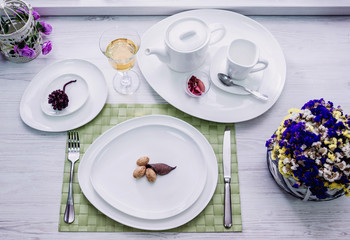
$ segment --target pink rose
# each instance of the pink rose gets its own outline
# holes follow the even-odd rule
[[[51,41],[47,41],[43,43],[42,48],[42,53],[43,55],[47,55],[52,49],[52,45]]]
[[[36,57],[36,55],[35,51],[27,46],[23,47],[25,48],[19,49],[18,47],[17,51],[18,50],[20,56],[32,58]]]
[[[38,24],[40,24],[39,31],[40,31],[44,34],[46,35],[50,35],[52,31],[52,26],[50,24],[46,23],[43,21],[42,21]]]
[[[40,17],[39,13],[37,11],[33,10],[32,14],[35,20],[38,20]]]

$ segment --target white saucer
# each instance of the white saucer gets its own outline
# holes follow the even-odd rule
[[[80,59],[68,59],[54,63],[44,68],[33,78],[23,94],[20,105],[20,115],[25,124],[31,127],[42,131],[53,132],[59,132],[74,129],[84,125],[96,117],[97,115],[102,109],[106,101],[108,93],[107,85],[103,73],[93,64],[87,61]],[[85,103],[73,113],[59,117],[51,116],[43,112],[41,108],[41,103],[48,87],[54,80],[65,75],[71,75],[78,76],[86,81],[88,88],[94,90],[89,92],[89,95]]]
[[[210,68],[210,76],[213,84],[220,89],[230,93],[241,95],[246,95],[250,94],[242,88],[238,86],[232,86],[230,87],[225,85],[218,79],[217,74],[220,73],[225,73],[226,75],[226,67],[227,63],[226,60],[226,56],[227,46],[223,46],[216,52],[212,59],[213,59]],[[264,72],[265,71],[260,71],[258,72],[249,74],[247,78],[243,80],[236,80],[237,84],[239,84],[249,88],[253,90],[259,90],[261,84],[263,80]]]
[[[87,84],[85,80],[81,76],[74,74],[63,74],[52,81],[48,86],[44,92],[42,98],[41,107],[42,111],[48,115],[53,116],[64,116],[72,113],[76,111],[82,107],[86,102],[88,98],[89,94],[89,89]],[[54,110],[52,106],[48,101],[48,96],[54,91],[59,89],[63,90],[63,86],[68,82],[76,79],[76,82],[71,83],[66,86],[65,92],[69,98],[69,102],[67,107],[62,110]]]

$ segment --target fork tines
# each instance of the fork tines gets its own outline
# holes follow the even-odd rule
[[[79,136],[78,132],[74,131],[69,131],[68,134],[68,150],[71,151],[79,151],[80,149],[80,145]]]

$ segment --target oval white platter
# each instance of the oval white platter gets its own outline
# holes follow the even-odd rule
[[[272,107],[279,97],[284,87],[286,75],[286,65],[283,53],[279,44],[272,34],[262,25],[248,17],[230,11],[206,9],[208,10],[195,10],[183,12],[166,18],[156,24],[146,31],[142,37],[142,43],[138,55],[138,63],[141,71],[147,81],[156,92],[169,103],[175,107],[193,116],[203,119],[218,122],[240,122],[252,119],[264,113]],[[145,48],[164,47],[164,37],[167,27],[176,20],[186,17],[193,17],[198,18],[209,24],[216,23],[220,23],[224,25],[226,29],[226,34],[222,40],[215,44],[210,46],[208,55],[205,63],[199,68],[209,74],[211,63],[220,59],[213,59],[213,56],[218,52],[221,47],[228,46],[231,41],[238,38],[245,38],[255,42],[260,49],[261,53],[261,57],[266,59],[270,62],[268,68],[264,70],[263,77],[259,90],[269,96],[269,100],[265,102],[259,100],[250,95],[234,94],[223,90],[213,85],[207,94],[202,98],[192,98],[186,94],[182,86],[183,80],[188,73],[181,73],[170,70],[165,63],[161,62],[155,55],[145,55]]]

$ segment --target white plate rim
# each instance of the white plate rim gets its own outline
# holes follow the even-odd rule
[[[108,90],[104,75],[98,67],[89,61],[81,59],[67,59],[55,62],[47,66],[35,75],[27,87],[22,96],[20,104],[20,115],[23,122],[34,129],[47,132],[61,132],[77,128],[84,125],[96,117],[105,105],[108,94]],[[65,64],[82,65],[86,67],[85,71],[81,72],[77,67],[72,72],[76,73],[77,70],[79,74],[86,74],[85,80],[86,80],[88,84],[93,84],[88,88],[96,91],[89,91],[89,96],[86,103],[79,109],[73,113],[59,118],[54,116],[50,116],[42,112],[40,102],[42,93],[45,89],[50,81],[44,81],[48,79],[41,76],[57,66]],[[36,97],[31,96],[31,92],[32,90],[39,92]],[[88,75],[92,73],[99,76],[92,81],[91,76]],[[66,74],[65,72],[61,72],[60,75]]]
[[[213,149],[205,136],[192,126],[184,121],[177,118],[165,115],[149,115],[147,116],[139,117],[120,123],[121,124],[126,124],[130,121],[135,119],[142,118],[163,117],[182,124],[188,124],[192,131],[198,133],[198,139],[202,141],[208,146],[207,150],[209,155],[211,155],[210,159],[207,163],[207,170],[208,168],[206,183],[202,193],[196,202],[186,210],[172,217],[164,219],[159,219],[147,220],[131,216],[116,209],[108,204],[96,193],[91,184],[89,178],[89,173],[91,170],[92,165],[91,161],[86,160],[85,156],[96,154],[92,148],[88,148],[83,157],[79,162],[78,177],[79,184],[84,195],[97,209],[110,218],[124,225],[145,230],[153,230],[155,231],[171,229],[182,225],[188,222],[198,215],[207,205],[211,199],[216,189],[218,177],[218,166],[216,156]],[[97,138],[97,139],[102,137],[109,131],[107,131]]]
[[[146,80],[157,93],[169,103],[175,107],[186,113],[199,118],[212,121],[226,123],[230,123],[246,121],[257,117],[269,110],[278,99],[284,87],[286,76],[286,65],[284,55],[279,44],[273,35],[263,26],[259,23],[243,15],[231,11],[211,9],[203,9],[182,12],[171,16],[164,19],[154,25],[145,32],[142,37],[142,42],[138,57],[138,63],[141,71]],[[244,34],[261,34],[255,36],[259,47],[259,40],[266,45],[268,54],[273,53],[273,59],[268,59],[270,63],[269,67],[273,67],[272,80],[277,82],[268,87],[271,92],[266,92],[270,97],[267,102],[263,102],[249,95],[235,95],[214,87],[200,100],[189,99],[178,86],[178,84],[170,81],[174,79],[181,79],[188,73],[180,73],[172,71],[165,64],[161,62],[154,56],[147,56],[144,52],[146,48],[153,47],[162,44],[163,40],[163,33],[168,25],[174,21],[187,16],[195,17],[199,18],[208,24],[216,22],[223,24],[228,29],[235,27],[239,28],[243,23],[251,27],[243,31],[241,35],[235,38],[245,38]],[[210,46],[209,55],[212,55],[219,46],[228,45],[228,41],[234,40],[230,36],[226,36],[214,47]],[[199,70],[204,70],[210,63],[206,62]],[[148,68],[152,65],[152,71]],[[214,105],[213,100],[218,102]],[[238,20],[241,24],[236,24]]]
[[[97,194],[108,203],[120,211],[135,217],[147,219],[164,219],[176,215],[190,207],[198,198],[203,190],[207,175],[207,169],[206,165],[202,165],[197,168],[200,170],[200,178],[196,180],[196,186],[192,186],[191,192],[190,196],[183,196],[185,202],[181,202],[172,209],[170,209],[166,212],[162,212],[154,213],[144,210],[138,208],[136,209],[129,206],[123,202],[117,200],[112,197],[97,185],[94,181],[95,174],[93,173],[95,164],[99,164],[97,161],[102,159],[98,156],[109,147],[107,146],[114,141],[117,141],[118,137],[122,137],[129,132],[134,131],[140,128],[155,126],[159,126],[171,128],[183,133],[183,134],[188,136],[199,149],[203,152],[204,146],[199,144],[194,135],[187,129],[189,125],[173,124],[176,122],[170,122],[168,117],[157,117],[157,114],[150,118],[140,118],[112,128],[109,131],[103,138],[99,138],[94,141],[92,147],[97,154],[97,155],[92,164],[92,168],[90,174],[90,181]],[[207,157],[202,153],[201,158],[205,159]],[[179,167],[177,167],[177,168],[179,172]]]

